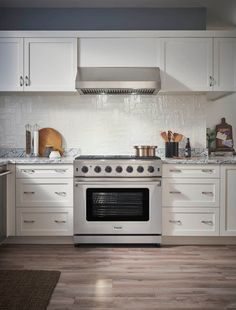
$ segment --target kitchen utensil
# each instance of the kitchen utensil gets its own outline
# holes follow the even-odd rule
[[[43,157],[46,145],[54,147],[53,148],[53,150],[58,151],[62,154],[63,153],[62,144],[62,138],[60,133],[54,129],[52,128],[43,128],[39,130],[39,155]]]
[[[35,157],[39,155],[39,127],[36,123],[33,127],[33,153]]]
[[[172,139],[172,132],[170,131],[169,130],[167,135],[168,137],[168,141],[169,143]]]
[[[173,136],[174,137],[173,140],[175,142],[181,142],[182,141],[184,136],[182,134],[174,133]]]
[[[178,157],[179,149],[179,143],[177,142],[166,142],[165,145],[165,157],[170,158],[174,157]]]
[[[168,142],[168,137],[166,133],[167,132],[161,132],[161,136],[165,142]]]
[[[144,146],[140,145],[142,146],[134,146],[135,150],[135,155],[138,157],[152,157],[156,156],[156,150],[157,146],[153,146],[145,145],[147,146],[143,145]]]

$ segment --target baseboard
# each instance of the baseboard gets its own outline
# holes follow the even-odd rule
[[[192,237],[172,236],[162,236],[162,244],[165,245],[236,245],[236,237],[218,237],[220,236],[214,237]]]
[[[13,236],[9,236],[4,242],[4,244],[73,244],[73,237],[71,236],[61,236],[52,237],[48,236],[38,237],[27,237]]]

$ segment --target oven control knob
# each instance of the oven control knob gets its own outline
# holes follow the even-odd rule
[[[151,173],[153,173],[155,169],[154,168],[153,166],[149,166],[148,168],[148,172]]]
[[[89,169],[88,168],[87,166],[83,166],[81,169],[81,170],[83,173],[87,173]]]
[[[106,165],[105,170],[107,173],[111,173],[112,171],[112,170],[111,166],[107,166]]]
[[[124,169],[120,166],[118,166],[117,165],[116,170],[117,173],[121,173],[123,170]]]
[[[133,167],[132,166],[128,166],[126,169],[126,170],[128,173],[132,173],[133,171]]]
[[[137,169],[138,172],[141,173],[145,170],[144,169],[142,166],[138,166]]]
[[[96,173],[100,173],[101,171],[101,167],[99,166],[95,166],[94,170]]]

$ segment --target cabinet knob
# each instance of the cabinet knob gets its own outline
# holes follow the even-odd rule
[[[213,196],[213,192],[208,191],[210,192],[204,191],[203,190],[202,195],[208,195]]]
[[[22,87],[24,85],[24,81],[23,76],[20,76],[20,86]]]
[[[28,76],[25,76],[25,86],[30,86],[30,80]]]

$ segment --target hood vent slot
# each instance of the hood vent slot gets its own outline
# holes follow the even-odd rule
[[[155,94],[159,91],[161,87],[160,72],[160,68],[136,67],[79,67],[77,72],[76,83],[76,88],[80,94],[85,95],[110,94],[108,95],[127,95],[134,94],[147,95],[151,95]]]

